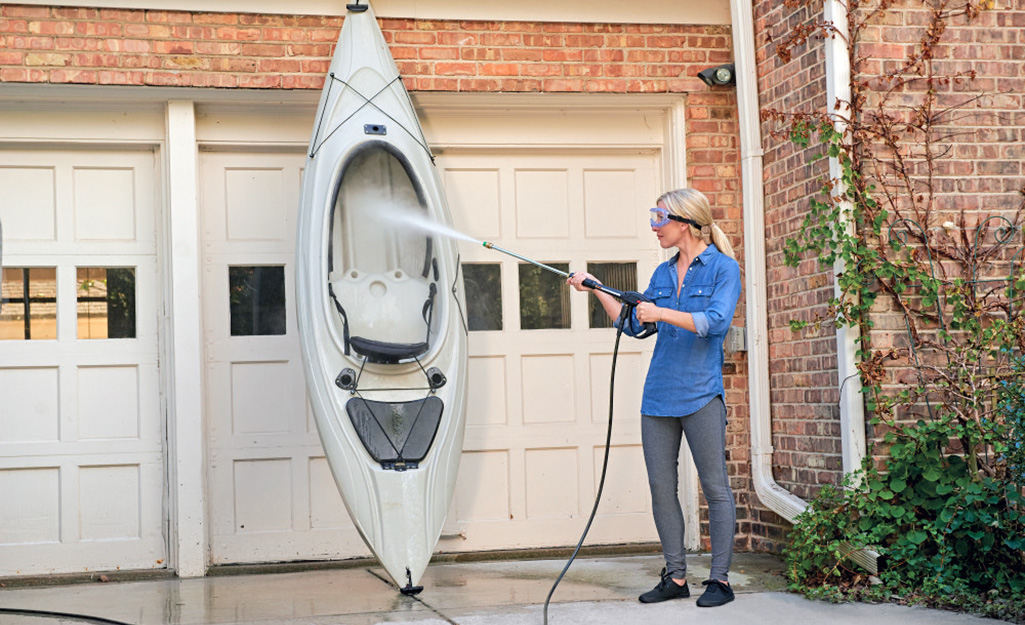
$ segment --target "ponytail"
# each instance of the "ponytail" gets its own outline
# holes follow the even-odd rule
[[[717,249],[724,254],[735,260],[735,253],[731,244],[727,236],[718,225],[712,223],[711,228],[712,232],[711,237],[712,243],[714,243]]]

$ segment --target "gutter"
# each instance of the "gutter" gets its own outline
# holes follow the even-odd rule
[[[769,386],[769,368],[765,249],[763,165],[756,69],[752,4],[751,0],[731,0],[734,53],[737,78],[742,177],[748,369],[752,475],[756,493],[762,503],[791,523],[809,504],[780,486],[772,476],[772,458],[773,454]],[[864,414],[859,376],[855,361],[857,328],[837,330],[838,365],[844,473],[858,468],[865,453]],[[826,40],[827,101],[849,100],[850,66],[847,51],[847,14],[843,1],[826,0],[825,19],[833,22],[845,36]],[[852,549],[848,556],[872,574],[878,573],[877,554],[870,551],[856,551]],[[830,174],[838,179],[839,163],[833,157],[830,161]],[[833,271],[846,270],[841,262]]]

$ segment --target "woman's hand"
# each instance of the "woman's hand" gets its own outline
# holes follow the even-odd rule
[[[664,309],[651,302],[640,302],[636,307],[636,315],[638,320],[643,323],[656,323],[663,320]]]
[[[584,280],[589,279],[601,285],[601,282],[591,274],[584,272],[575,272],[567,279],[566,283],[574,288],[575,290],[583,292],[592,291],[592,289],[583,285]]]

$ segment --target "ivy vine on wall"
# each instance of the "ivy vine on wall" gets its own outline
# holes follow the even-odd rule
[[[777,122],[778,133],[800,148],[836,159],[840,179],[824,181],[819,196],[810,199],[804,223],[784,245],[787,265],[816,257],[825,271],[842,266],[835,276],[838,292],[815,320],[790,322],[795,331],[809,324],[859,327],[859,371],[875,437],[871,456],[841,485],[824,487],[791,531],[785,552],[791,588],[821,597],[895,599],[949,605],[1025,622],[1025,361],[1024,188],[1015,200],[986,208],[956,174],[955,146],[971,141],[980,117],[1000,114],[979,106],[988,94],[971,88],[975,70],[936,62],[950,51],[944,35],[977,19],[993,2],[930,0],[912,7],[892,0],[849,0],[848,46],[852,70],[851,101],[826,112],[763,111],[763,120]],[[885,16],[896,8],[915,11],[920,37],[903,60],[879,64],[859,55],[861,38],[868,27],[888,24]],[[785,63],[797,48],[844,32],[830,23],[809,21],[776,38],[777,52]],[[876,550],[880,555],[879,575],[869,575],[844,558],[851,546]],[[803,0],[785,0],[788,7],[814,6]]]

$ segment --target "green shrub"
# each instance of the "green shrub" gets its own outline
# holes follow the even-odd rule
[[[972,428],[966,434],[1004,455],[1021,448],[1020,428],[1017,437],[1007,436],[1009,429],[1004,425],[988,428],[959,424],[953,418],[929,422],[921,421],[886,435],[890,456],[881,472],[868,463],[850,479],[861,479],[855,487],[850,480],[842,487],[825,486],[797,520],[784,553],[791,588],[820,598],[900,598],[926,603],[959,607],[1025,622],[1025,500],[1019,483],[1007,473],[999,477],[974,474],[961,456],[948,451],[952,429]],[[845,557],[855,548],[871,548],[879,553],[880,570],[875,580]]]

